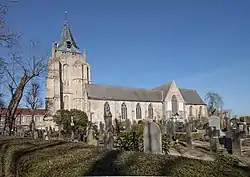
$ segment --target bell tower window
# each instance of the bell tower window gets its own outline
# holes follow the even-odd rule
[[[70,49],[72,45],[71,41],[66,41],[66,45],[68,49]]]

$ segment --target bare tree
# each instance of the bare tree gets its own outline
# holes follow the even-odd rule
[[[21,56],[19,56],[15,53],[12,53],[12,55],[11,59],[5,62],[4,67],[4,71],[6,78],[7,79],[5,83],[7,83],[10,93],[10,99],[9,103],[7,107],[7,111],[4,130],[6,134],[11,135],[11,131],[13,127],[13,122],[15,118],[15,116],[16,110],[22,98],[24,90],[27,84],[33,79],[37,77],[42,77],[44,76],[42,75],[46,73],[47,65],[47,58],[38,56],[38,55],[36,51],[36,42],[32,41],[34,42],[31,42],[32,56],[27,58],[27,59]]]
[[[3,48],[12,48],[18,45],[18,41],[21,35],[18,35],[18,34],[14,32],[9,29],[7,23],[6,24],[6,19],[7,13],[9,9],[11,4],[18,2],[18,1],[7,0],[6,3],[1,2],[0,5],[0,49]],[[0,57],[0,80],[2,85],[3,80],[2,80],[4,73],[3,67],[4,65],[4,59]],[[3,94],[2,92],[1,94]]]
[[[25,98],[26,106],[31,109],[32,113],[31,116],[32,114],[31,126],[32,138],[34,138],[35,126],[35,122],[34,118],[35,110],[37,110],[37,109],[42,107],[42,101],[40,97],[41,92],[41,88],[39,84],[35,82],[33,82],[32,81],[31,86],[27,92],[25,96]]]
[[[206,95],[206,98],[205,99],[207,103],[207,107],[209,116],[213,115],[217,115],[217,117],[220,113],[219,110],[221,110],[222,112],[223,101],[222,97],[217,93],[212,92],[208,92]]]
[[[6,16],[8,11],[9,5],[0,3],[0,47],[7,47],[9,48],[15,46],[17,43],[18,38],[21,36],[11,31],[8,27],[6,23]]]
[[[3,108],[5,105],[5,103],[3,99],[3,95],[1,93],[0,95],[0,108]]]

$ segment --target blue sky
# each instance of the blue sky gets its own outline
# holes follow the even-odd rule
[[[20,2],[12,5],[8,15],[8,22],[11,28],[23,33],[23,40],[34,40],[39,41],[44,51],[51,54],[52,41],[58,41],[64,21],[64,11],[68,10],[68,20],[75,39],[80,49],[86,48],[87,54],[87,59],[91,66],[91,74],[93,83],[98,83],[112,85],[118,85],[134,87],[151,88],[175,80],[178,86],[197,89],[203,98],[208,91],[218,92],[223,97],[226,107],[232,109],[238,115],[250,114],[250,54],[250,10],[250,0],[202,0],[175,0],[128,0],[124,1],[112,0],[83,0],[79,1],[73,0],[49,0],[20,0]]]

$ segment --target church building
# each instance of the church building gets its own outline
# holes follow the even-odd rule
[[[150,89],[115,86],[96,84],[92,83],[91,78],[91,67],[87,61],[85,49],[82,52],[77,45],[71,32],[69,24],[65,23],[61,33],[60,39],[58,43],[53,43],[52,48],[52,56],[49,60],[48,65],[48,73],[46,83],[46,106],[50,113],[50,115],[54,115],[58,109],[78,109],[86,112],[90,121],[97,123],[101,121],[104,122],[104,113],[109,109],[113,120],[116,118],[122,120],[129,119],[132,121],[137,121],[143,119],[154,119],[158,120],[163,119],[169,119],[174,117],[180,121],[189,118],[199,118],[207,116],[207,110],[206,105],[195,89],[189,89],[179,88],[174,81],[168,83],[161,86]]]

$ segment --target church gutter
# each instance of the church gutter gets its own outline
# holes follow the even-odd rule
[[[88,99],[93,100],[99,100],[108,101],[106,100],[111,101],[122,101],[137,102],[153,102],[162,103],[162,100],[133,100],[125,99],[127,100],[123,99],[119,99],[105,98],[97,98],[89,96]]]

